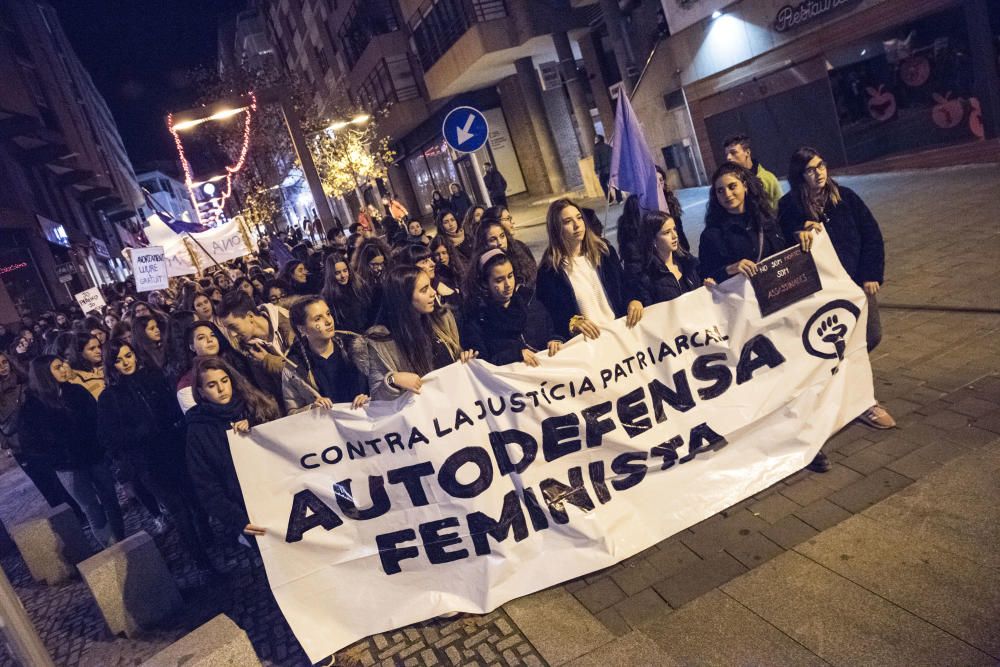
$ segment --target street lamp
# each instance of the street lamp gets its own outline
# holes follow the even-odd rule
[[[332,131],[336,132],[345,128],[349,125],[362,125],[366,123],[370,120],[370,114],[359,114],[349,120],[341,120],[332,123],[323,130],[326,131]]]
[[[184,131],[206,122],[224,120],[236,115],[250,108],[251,107],[240,107],[233,109],[223,109],[205,117],[187,120],[176,123],[172,126],[175,131]]]

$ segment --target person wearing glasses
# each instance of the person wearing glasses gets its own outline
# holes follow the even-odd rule
[[[839,184],[829,176],[827,164],[814,148],[802,147],[794,152],[790,160],[788,175],[791,191],[780,199],[778,212],[780,225],[787,238],[801,240],[805,246],[808,232],[824,232],[828,234],[841,263],[849,275],[864,291],[868,299],[867,339],[869,352],[874,350],[881,340],[882,332],[877,299],[877,295],[884,280],[885,249],[882,235],[876,219],[860,197],[852,190]],[[858,418],[871,428],[886,429],[895,427],[896,422],[884,407],[877,402]]]

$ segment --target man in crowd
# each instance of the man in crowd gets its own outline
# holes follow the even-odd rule
[[[486,172],[484,176],[484,181],[488,194],[493,206],[507,206],[507,200],[506,195],[507,183],[502,174],[494,166],[491,162],[485,162]]]
[[[285,363],[285,356],[296,338],[285,308],[269,303],[263,303],[258,310],[247,294],[237,289],[225,294],[216,311],[230,335],[239,342],[240,350],[250,359],[255,383],[259,388],[276,397],[281,397],[281,374]]]
[[[726,160],[744,167],[752,172],[762,184],[765,194],[774,212],[777,211],[778,203],[783,195],[782,189],[776,176],[765,168],[757,161],[753,159],[749,136],[740,134],[726,139],[724,143],[724,148]]]
[[[593,154],[594,164],[594,169],[599,179],[600,184],[606,198],[610,197],[609,181],[610,181],[613,150],[611,146],[607,144],[603,135],[597,135],[595,139],[595,145]],[[620,203],[621,199],[620,191],[616,191],[616,201]]]

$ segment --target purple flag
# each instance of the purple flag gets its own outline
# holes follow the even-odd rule
[[[618,97],[612,146],[613,150],[611,163],[610,184],[626,192],[637,195],[642,209],[650,211],[666,211],[667,207],[663,191],[658,185],[654,162],[638,121],[625,91],[620,90]]]

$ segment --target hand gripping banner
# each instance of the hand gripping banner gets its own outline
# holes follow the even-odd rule
[[[274,596],[310,659],[316,661],[363,637],[454,611],[487,613],[507,601],[614,564],[758,492],[807,465],[830,436],[874,403],[871,369],[866,349],[866,298],[842,268],[827,237],[819,237],[810,256],[792,248],[760,263],[764,283],[738,278],[647,308],[640,325],[629,331],[621,318],[592,342],[578,337],[535,369],[519,363],[498,368],[480,361],[452,365],[426,376],[422,393],[352,411],[347,405],[302,413],[260,426],[244,437],[230,433],[230,444],[251,520],[268,531],[258,542]]]

